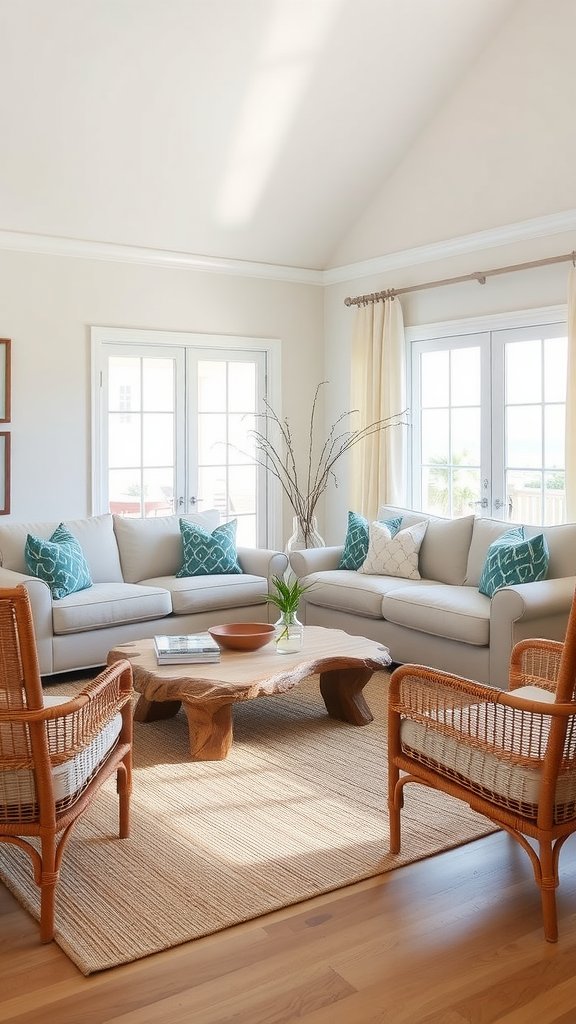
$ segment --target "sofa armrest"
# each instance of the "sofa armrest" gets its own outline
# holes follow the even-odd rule
[[[511,650],[518,641],[531,637],[563,641],[576,585],[576,576],[571,576],[522,584],[503,588],[495,593],[491,600],[490,619],[490,677],[493,684],[502,686],[507,677]]]
[[[53,635],[52,598],[49,586],[42,580],[16,571],[0,567],[0,587],[13,588],[23,584],[28,593],[30,601],[41,676],[53,673],[53,652],[52,645]]]
[[[268,589],[271,589],[273,575],[281,577],[288,566],[288,558],[283,552],[267,549],[256,549],[239,547],[237,551],[238,561],[244,573],[263,577],[268,580]]]
[[[312,548],[293,551],[290,555],[290,564],[293,571],[298,578],[306,576],[310,573],[337,569],[343,550],[343,545],[336,546]]]

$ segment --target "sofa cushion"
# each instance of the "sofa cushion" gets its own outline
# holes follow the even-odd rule
[[[70,594],[93,586],[90,574],[81,546],[64,525],[60,524],[48,540],[28,534],[25,546],[25,559],[28,570],[33,575],[47,583],[50,588],[53,599],[58,600]]]
[[[505,533],[490,545],[479,583],[479,591],[490,597],[501,588],[539,580],[546,576],[549,560],[548,546],[544,534],[538,534],[530,539],[525,539],[523,526]]]
[[[348,511],[347,531],[343,551],[338,565],[338,569],[358,570],[365,560],[368,552],[369,540],[369,521],[359,513]],[[385,522],[393,538],[402,524],[401,516]]]
[[[419,551],[428,525],[425,521],[408,528],[399,530],[393,538],[384,522],[374,522],[370,524],[368,553],[365,560],[358,571],[362,573],[387,575],[407,579],[420,579],[418,564]]]
[[[489,645],[490,609],[490,599],[473,588],[437,584],[406,587],[402,584],[387,593],[382,599],[382,610],[384,618],[393,623],[436,636],[468,643],[477,646]]]
[[[175,615],[214,611],[236,607],[246,607],[262,603],[264,608],[264,597],[268,592],[267,578],[241,573],[243,574],[208,575],[188,577],[158,577],[145,581],[146,585],[158,588],[164,588],[170,593],[173,611]],[[268,612],[264,609],[263,614],[265,619]]]
[[[306,604],[345,612],[373,619],[383,619],[382,605],[384,595],[398,588],[399,580],[393,577],[369,575],[347,570],[326,570],[308,574],[301,582],[311,585],[305,596]],[[402,587],[409,588],[413,586],[428,586],[432,584],[427,581],[413,580],[402,580]]]
[[[237,520],[232,520],[217,527],[211,532],[198,525],[181,520],[180,525],[183,543],[183,555],[182,566],[176,574],[178,578],[183,577],[242,573],[242,571],[237,559],[236,544],[236,536]]]
[[[72,594],[54,604],[52,613],[54,633],[59,635],[86,631],[124,624],[157,619],[170,614],[172,610],[170,594],[164,589],[133,584],[117,583],[103,583],[94,585],[89,589]]]
[[[519,524],[484,518],[477,518],[474,522],[465,579],[465,585],[478,588],[488,550],[491,544],[510,529],[519,528]]]
[[[424,520],[428,522],[428,527],[419,552],[419,571],[422,578],[459,586],[463,584],[466,576],[469,551],[475,519],[474,515],[450,519],[413,511],[394,506],[381,506],[378,513],[378,521],[401,515],[403,528]]]
[[[136,583],[154,577],[175,575],[182,565],[183,549],[180,527],[180,519],[197,524],[210,532],[219,524],[219,514],[217,509],[183,516],[150,517],[144,519],[113,516],[113,524],[118,546],[124,581],[128,583]]]
[[[113,530],[113,520],[110,513],[78,520],[64,520],[64,524],[80,544],[86,560],[93,583],[106,582],[122,582],[122,573],[116,540]],[[43,539],[49,539],[60,523],[56,522],[0,523],[0,564],[5,568],[26,574],[28,571],[25,560],[25,546],[28,533]]]

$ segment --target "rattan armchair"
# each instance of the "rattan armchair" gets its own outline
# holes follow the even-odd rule
[[[400,830],[404,785],[416,781],[464,801],[513,836],[528,853],[541,894],[545,939],[556,942],[558,933],[555,891],[559,884],[558,865],[561,846],[576,827],[576,598],[575,594],[564,643],[530,638],[517,644],[512,652],[507,692],[443,672],[416,665],[405,665],[392,672],[389,701],[389,787],[390,849],[394,854],[400,850]]]
[[[0,842],[18,846],[31,857],[35,881],[41,891],[40,914],[40,939],[48,943],[54,936],[55,891],[64,850],[72,828],[105,780],[116,772],[119,801],[119,836],[128,837],[132,760],[132,675],[129,661],[120,661],[105,670],[73,698],[44,695],[41,685],[32,619],[27,591],[21,586],[14,589],[0,589]]]

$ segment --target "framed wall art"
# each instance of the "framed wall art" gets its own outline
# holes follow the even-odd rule
[[[10,513],[10,478],[11,434],[7,430],[0,433],[0,515],[6,515]]]
[[[11,339],[0,339],[0,423],[6,423],[10,421],[11,415]]]

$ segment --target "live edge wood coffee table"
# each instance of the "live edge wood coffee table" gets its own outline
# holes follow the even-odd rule
[[[108,664],[125,657],[132,663],[134,688],[140,693],[134,715],[136,721],[145,722],[173,717],[182,703],[187,716],[192,760],[221,760],[227,756],[233,741],[233,705],[237,702],[286,692],[316,672],[320,674],[320,691],[330,717],[361,726],[373,721],[362,691],[374,672],[391,664],[388,648],[366,638],[352,636],[340,630],[311,626],[305,628],[303,649],[295,654],[278,654],[273,643],[253,652],[221,651],[221,661],[215,664],[157,665],[152,638],[119,645],[109,653]]]

